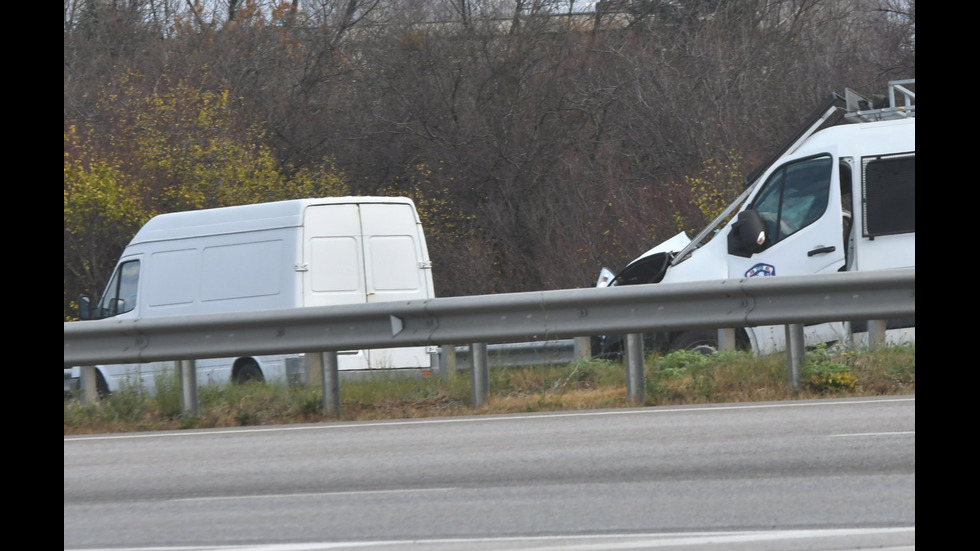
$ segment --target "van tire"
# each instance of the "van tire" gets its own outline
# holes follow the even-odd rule
[[[264,383],[264,376],[257,363],[253,360],[247,360],[241,364],[239,368],[235,371],[234,380],[235,384],[244,384],[253,382],[258,383]]]
[[[683,350],[696,351],[708,356],[718,351],[718,338],[717,331],[711,330],[695,330],[682,332],[678,334],[672,339],[671,346],[671,350]]]
[[[102,373],[97,369],[95,370],[96,378],[96,385],[97,395],[99,400],[104,400],[110,396],[110,391],[107,383]]]

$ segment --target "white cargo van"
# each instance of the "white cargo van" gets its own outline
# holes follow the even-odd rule
[[[141,228],[125,249],[99,302],[93,306],[84,296],[79,307],[82,319],[195,315],[286,308],[427,299],[434,296],[431,265],[420,220],[412,200],[405,198],[379,197],[344,197],[295,200],[157,215]],[[253,380],[305,382],[309,373],[304,354],[294,354],[197,360],[198,384],[223,384]],[[432,349],[418,347],[394,349],[339,352],[337,365],[341,371],[388,369],[428,370],[433,366]],[[97,385],[103,394],[130,385],[153,389],[157,377],[174,368],[174,361],[156,363],[96,366]],[[76,381],[80,370],[76,367],[71,372]]]
[[[891,81],[887,97],[868,98],[847,89],[843,97],[835,94],[791,141],[768,163],[747,178],[748,185],[742,195],[693,240],[681,233],[643,254],[615,275],[604,268],[597,286],[682,282],[704,280],[830,273],[840,271],[893,269],[915,266],[915,127],[914,80]],[[717,347],[717,331],[664,332],[645,336],[645,346],[656,351]],[[735,333],[738,346],[764,354],[785,348],[783,326],[748,327]],[[805,328],[805,343],[835,342],[866,333],[867,320],[843,320],[839,323],[816,324]],[[914,318],[888,321],[886,335],[888,341],[914,340]],[[605,336],[594,341],[593,354],[610,355],[622,352],[618,336]]]

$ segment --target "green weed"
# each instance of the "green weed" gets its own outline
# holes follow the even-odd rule
[[[851,372],[856,352],[831,348],[824,344],[819,344],[811,351],[807,353],[806,362],[802,370],[803,382],[813,391],[819,393],[834,393],[856,389],[858,379]]]

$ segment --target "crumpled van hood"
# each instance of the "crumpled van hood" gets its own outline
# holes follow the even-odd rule
[[[691,239],[685,232],[681,232],[658,245],[652,248],[630,263],[630,265],[648,256],[659,253],[679,252],[690,243]]]
[[[673,254],[680,251],[691,241],[685,232],[681,232],[651,249],[630,263],[614,277],[611,276],[612,272],[606,268],[601,270],[597,287],[652,283],[658,283],[663,277]]]

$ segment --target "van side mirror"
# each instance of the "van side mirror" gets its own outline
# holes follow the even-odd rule
[[[748,208],[740,212],[728,236],[728,254],[746,258],[765,249],[768,245],[769,238],[767,226],[758,211],[752,208]]]
[[[79,297],[78,303],[79,317],[82,320],[87,320],[91,319],[91,303],[90,298],[86,296]]]

